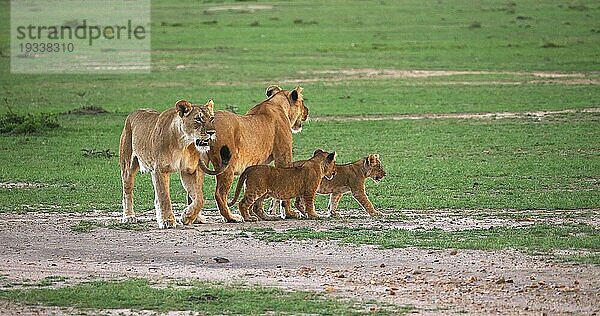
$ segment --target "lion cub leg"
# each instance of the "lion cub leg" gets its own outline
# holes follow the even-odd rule
[[[181,215],[181,222],[185,225],[190,225],[194,223],[207,223],[208,219],[200,213],[204,205],[204,200],[202,190],[202,177],[198,171],[191,173],[192,174],[182,171],[181,174],[181,182],[188,195],[189,203],[187,207],[183,211]]]
[[[166,228],[173,228],[177,227],[179,223],[176,220],[173,213],[169,189],[169,173],[164,173],[156,170],[151,173],[155,191],[155,203],[156,217],[159,228],[163,229]]]
[[[358,190],[352,191],[353,196],[361,205],[368,213],[371,216],[379,216],[383,214],[375,209],[366,194],[363,186],[362,190]]]
[[[264,191],[261,195],[259,192],[246,191],[243,198],[239,203],[239,209],[242,216],[245,221],[253,222],[259,219],[255,216],[250,214],[250,209],[256,201],[261,199],[260,198],[264,195]]]
[[[316,195],[312,194],[314,195],[307,195],[303,196],[303,201],[305,205],[305,212],[308,218],[313,218],[311,219],[317,218],[319,217],[315,210],[314,200]]]
[[[128,165],[122,164],[121,168],[121,172],[123,195],[122,203],[123,209],[123,216],[121,220],[122,223],[136,223],[137,221],[133,208],[133,192],[135,180],[136,175],[139,170],[139,164],[137,159],[133,159],[133,160],[130,166]]]
[[[332,193],[331,192],[329,201],[328,206],[329,215],[333,217],[339,217],[339,215],[336,210],[343,195],[343,193]]]
[[[264,210],[264,204],[265,196],[262,196],[262,197],[255,201],[252,207],[252,213],[262,220],[271,221],[280,219],[280,217],[279,216],[275,216],[267,215]]]
[[[291,208],[291,200],[287,199],[289,200],[282,200],[280,201],[281,205],[283,205],[285,213],[285,218],[292,218],[297,219],[301,217],[301,214],[295,211]]]

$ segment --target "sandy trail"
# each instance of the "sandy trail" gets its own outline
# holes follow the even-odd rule
[[[478,218],[474,211],[441,212],[405,211],[409,219],[397,220],[391,218],[380,220],[370,218],[357,211],[345,211],[342,215],[352,219],[330,220],[297,220],[236,224],[220,223],[217,211],[204,212],[216,223],[195,226],[187,229],[163,230],[152,228],[146,231],[134,231],[100,228],[87,233],[75,233],[70,227],[82,220],[113,222],[118,220],[118,213],[60,214],[38,213],[16,214],[0,214],[0,273],[5,276],[0,285],[24,279],[38,280],[48,276],[67,276],[72,283],[93,278],[147,277],[152,279],[187,278],[214,281],[241,282],[293,289],[323,291],[330,294],[357,299],[372,299],[393,304],[414,306],[420,314],[490,313],[513,314],[591,314],[600,312],[600,266],[554,262],[514,251],[491,252],[468,250],[378,249],[372,246],[343,246],[327,241],[293,241],[270,243],[252,238],[252,234],[241,230],[253,227],[269,227],[279,230],[309,226],[319,230],[340,226],[426,227],[432,225],[453,229],[494,225],[525,225],[555,217],[545,215],[527,221],[493,218]],[[3,302],[0,306],[0,313],[35,312],[41,309]],[[574,211],[569,220],[596,223],[588,213],[598,214],[600,210]],[[215,263],[214,257],[227,257],[230,263]],[[141,218],[151,223],[153,214],[147,213]]]
[[[311,116],[310,119],[316,121],[371,121],[394,120],[413,120],[436,119],[508,119],[529,118],[542,119],[549,116],[564,114],[586,113],[589,114],[600,113],[600,106],[580,109],[569,109],[550,111],[536,111],[514,112],[498,112],[476,113],[463,113],[411,114],[393,114],[371,115],[355,115]]]

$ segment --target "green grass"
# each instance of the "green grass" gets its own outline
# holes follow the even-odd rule
[[[82,233],[88,233],[99,228],[119,229],[124,230],[145,231],[150,229],[150,224],[146,223],[127,224],[113,221],[108,223],[102,223],[97,221],[91,220],[81,220],[76,224],[71,226],[71,231]]]
[[[434,209],[441,208],[494,209],[591,209],[600,207],[600,193],[598,179],[600,175],[598,114],[570,114],[546,118],[541,121],[533,119],[389,121],[367,122],[309,122],[302,133],[295,136],[294,150],[296,159],[306,158],[317,148],[338,151],[338,162],[349,162],[374,152],[380,153],[388,175],[380,184],[367,181],[367,191],[376,207],[386,209]],[[37,135],[0,136],[0,160],[10,162],[11,168],[0,168],[0,181],[21,181],[45,184],[41,187],[17,189],[0,189],[1,211],[41,210],[58,211],[120,210],[121,197],[118,157],[87,156],[80,150],[92,148],[118,152],[118,138],[124,116],[115,114],[96,115],[60,115],[61,129]],[[141,174],[136,178],[136,209],[141,211],[153,208],[153,190],[149,174]],[[171,180],[173,201],[180,204],[185,202],[185,195],[176,174]],[[213,207],[214,177],[205,177],[204,190],[208,207]],[[351,198],[345,197],[340,204],[342,208],[359,207]],[[326,197],[318,197],[317,206],[323,210],[326,206]]]
[[[517,2],[479,1],[321,1],[269,2],[273,9],[210,11],[213,6],[248,3],[230,1],[201,3],[190,0],[175,3],[168,1],[152,1],[152,72],[148,74],[105,75],[17,75],[9,73],[10,57],[0,57],[0,97],[7,99],[0,107],[0,113],[13,112],[24,117],[55,116],[61,128],[20,135],[0,135],[0,181],[37,183],[40,187],[21,189],[0,189],[0,211],[60,211],[119,210],[121,197],[117,156],[85,155],[86,151],[117,153],[120,132],[127,113],[142,106],[164,110],[182,97],[200,103],[212,97],[218,109],[237,108],[240,114],[263,99],[265,86],[275,82],[289,88],[302,83],[310,116],[555,110],[600,107],[600,24],[600,5],[594,1],[521,1]],[[349,162],[375,151],[381,154],[389,175],[379,186],[368,183],[368,191],[377,208],[400,209],[471,208],[494,209],[570,209],[599,207],[598,114],[580,114],[537,121],[533,119],[505,120],[439,120],[363,122],[309,122],[302,133],[295,136],[295,159],[305,159],[316,147],[338,151],[340,161]],[[483,70],[479,73],[423,78],[370,78],[339,74],[336,70],[363,69]],[[136,210],[153,209],[152,185],[148,175],[141,175],[136,182]],[[9,1],[0,1],[0,56],[7,56],[9,41]],[[568,82],[569,78],[548,79],[535,76],[534,71],[569,73],[584,82]],[[172,196],[175,203],[184,203],[185,197],[177,176],[172,177]],[[63,114],[80,108],[102,107],[110,113],[94,115]],[[214,177],[206,177],[204,189],[208,207],[213,207]],[[340,207],[358,207],[351,199],[345,198]],[[549,43],[556,43],[557,48],[543,48]],[[316,206],[325,208],[323,197]],[[480,28],[468,27],[479,21]]]
[[[399,229],[355,228],[340,227],[328,230],[316,231],[311,228],[305,228],[293,229],[277,232],[271,228],[258,228],[250,230],[256,238],[267,241],[303,240],[308,239],[335,240],[345,244],[364,244],[375,245],[385,248],[399,248],[412,247],[438,249],[464,249],[495,250],[514,249],[536,254],[553,255],[554,251],[561,250],[580,250],[591,251],[588,255],[557,256],[562,260],[600,264],[600,229],[586,224],[563,224],[559,225],[541,224],[535,224],[529,226],[516,228],[504,227],[492,227],[488,229],[470,229],[455,231],[446,231],[439,229],[419,229],[413,230]]]
[[[0,298],[35,305],[74,307],[78,309],[116,309],[149,310],[160,312],[175,311],[193,311],[205,315],[263,315],[269,313],[280,315],[316,314],[323,315],[405,314],[412,308],[384,306],[373,313],[369,312],[366,303],[362,303],[344,300],[336,300],[314,293],[302,291],[285,291],[277,289],[254,286],[209,284],[196,281],[182,282],[171,282],[164,286],[157,286],[144,279],[130,279],[123,281],[95,281],[57,288],[21,289],[0,290]]]

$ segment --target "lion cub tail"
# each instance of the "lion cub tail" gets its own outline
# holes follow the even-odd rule
[[[214,171],[209,169],[201,159],[199,162],[199,167],[206,173],[210,175],[217,175],[223,172],[228,167],[230,159],[231,159],[231,153],[228,147],[226,146],[222,146],[220,150],[221,164],[220,168],[219,169],[215,169]]]
[[[247,173],[248,169],[246,169],[240,176],[237,184],[233,199],[232,201],[228,202],[228,206],[233,206],[237,201],[241,191],[242,187],[243,186],[245,182],[247,177]]]

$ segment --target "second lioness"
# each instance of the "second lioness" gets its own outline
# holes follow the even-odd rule
[[[336,175],[335,152],[330,153],[320,150],[316,150],[312,158],[306,161],[300,166],[285,168],[266,165],[257,165],[248,167],[240,176],[233,200],[227,204],[230,206],[234,205],[238,198],[242,187],[245,183],[246,188],[244,196],[239,204],[240,212],[245,221],[256,221],[257,217],[250,215],[250,208],[257,200],[262,201],[261,197],[272,197],[281,200],[286,200],[295,197],[302,198],[305,206],[302,211],[309,217],[314,218],[318,217],[314,205],[314,199],[317,189],[323,179],[331,179]]]

